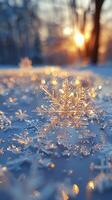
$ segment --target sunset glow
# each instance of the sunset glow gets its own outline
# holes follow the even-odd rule
[[[86,41],[88,41],[90,38],[90,32],[85,32],[84,36]]]

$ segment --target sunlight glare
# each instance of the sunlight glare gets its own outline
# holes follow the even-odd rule
[[[65,27],[63,30],[63,34],[66,36],[68,36],[72,34],[72,28],[68,27]]]
[[[84,46],[85,40],[84,35],[78,31],[77,30],[74,36],[74,38],[75,44],[78,46],[76,47],[82,48]]]

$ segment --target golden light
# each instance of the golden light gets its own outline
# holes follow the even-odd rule
[[[91,180],[90,180],[87,185],[87,189],[90,190],[94,190],[95,188],[94,182]]]
[[[52,85],[56,86],[57,84],[57,80],[56,79],[52,79],[51,82]]]
[[[81,85],[81,81],[78,79],[75,80],[75,85],[78,85],[76,86]]]
[[[41,84],[45,85],[44,84],[47,82],[43,79],[41,79]]]
[[[74,184],[72,190],[75,195],[78,195],[79,193],[79,188],[77,184]]]
[[[54,167],[55,169],[55,164],[54,163],[50,163],[49,166],[49,167],[53,169]]]
[[[68,36],[72,34],[72,28],[69,27],[65,27],[63,30],[63,35]]]
[[[86,41],[88,41],[90,38],[90,33],[89,32],[85,32],[85,35],[84,36]]]
[[[90,92],[89,91],[89,95],[93,98],[96,98],[97,95],[95,89],[93,87]]]
[[[74,36],[74,40],[77,47],[82,48],[83,48],[83,47],[85,43],[85,39],[83,34],[78,31],[77,30]]]

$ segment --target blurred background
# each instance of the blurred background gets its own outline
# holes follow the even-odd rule
[[[107,62],[111,63],[112,59],[112,0],[0,0],[0,64],[17,64],[21,58],[25,57],[29,57],[33,62],[33,64],[41,64],[64,65],[75,65],[79,64],[82,66],[90,63],[94,64]]]

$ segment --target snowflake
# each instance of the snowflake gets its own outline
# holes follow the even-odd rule
[[[58,83],[58,86],[52,87],[46,85],[41,87],[47,97],[49,105],[43,105],[42,104],[40,108],[37,108],[37,111],[42,115],[46,115],[50,118],[50,122],[44,125],[42,129],[40,134],[49,132],[49,131],[57,126],[62,127],[68,127],[79,128],[83,126],[87,125],[87,122],[96,115],[96,110],[94,105],[93,100],[95,97],[95,91],[87,86],[88,87],[83,87],[83,86],[80,81],[75,81],[75,83],[72,81],[68,81],[70,80],[66,79],[62,81],[62,84],[60,88]]]
[[[21,121],[25,121],[26,120],[28,116],[26,112],[27,111],[24,111],[20,109],[15,113],[17,119]]]
[[[13,135],[15,136],[13,139],[13,141],[17,141],[18,143],[19,144],[25,146],[25,147],[31,144],[32,142],[32,137],[30,137],[28,132],[29,131],[25,130],[23,132],[18,135],[18,134]]]

